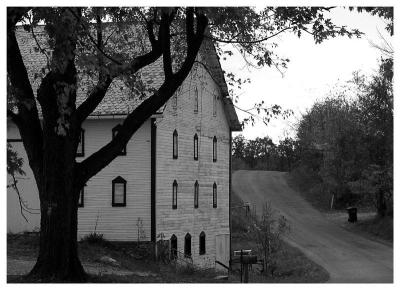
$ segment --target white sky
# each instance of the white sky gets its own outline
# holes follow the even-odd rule
[[[257,102],[264,100],[266,104],[277,104],[294,111],[295,115],[286,121],[280,120],[271,121],[267,127],[262,122],[258,122],[254,127],[247,125],[242,133],[247,138],[251,139],[268,135],[276,142],[287,134],[294,136],[293,126],[299,118],[300,113],[304,113],[306,109],[311,107],[315,100],[323,98],[329,90],[333,89],[335,84],[342,83],[352,78],[352,72],[359,70],[364,73],[369,74],[376,70],[381,53],[368,42],[381,43],[378,31],[390,41],[390,37],[385,28],[385,24],[379,17],[364,13],[359,13],[342,8],[334,8],[329,16],[334,24],[341,25],[346,25],[350,28],[357,28],[366,34],[359,38],[338,37],[327,40],[320,44],[315,44],[311,36],[304,33],[300,39],[293,34],[288,33],[273,40],[279,44],[277,49],[278,55],[291,59],[283,78],[280,72],[273,67],[266,67],[262,69],[254,69],[248,70],[245,66],[241,56],[237,56],[225,62],[221,60],[223,69],[227,71],[234,71],[238,76],[252,79],[250,84],[243,87],[240,96],[238,106],[245,109],[252,107]],[[237,110],[239,119],[245,118],[246,114]]]

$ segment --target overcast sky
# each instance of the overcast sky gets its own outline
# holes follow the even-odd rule
[[[293,127],[302,113],[312,106],[315,100],[321,99],[338,84],[342,84],[352,78],[352,73],[358,70],[369,75],[377,69],[380,52],[375,48],[371,47],[370,41],[377,43],[382,43],[378,31],[390,41],[390,37],[384,28],[385,24],[379,17],[364,13],[351,12],[343,8],[335,8],[330,15],[333,23],[340,25],[346,25],[350,28],[357,28],[366,34],[360,39],[355,38],[339,37],[328,40],[316,45],[310,35],[303,35],[300,39],[292,34],[285,34],[274,41],[279,43],[277,51],[281,56],[289,57],[290,61],[284,76],[274,68],[253,69],[247,70],[242,59],[238,56],[222,64],[224,70],[236,72],[240,77],[247,77],[251,78],[251,84],[243,88],[237,105],[244,109],[252,107],[254,103],[263,100],[268,104],[277,104],[283,107],[292,109],[296,114],[287,121],[280,120],[272,121],[267,127],[262,122],[258,122],[254,127],[250,125],[246,127],[242,133],[245,137],[251,139],[258,137],[270,136],[276,142],[287,134],[293,136],[294,132]],[[244,118],[247,114],[237,111],[240,119]]]

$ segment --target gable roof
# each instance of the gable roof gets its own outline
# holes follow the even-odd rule
[[[108,116],[124,116],[132,112],[146,97],[140,98],[126,86],[120,78],[114,79],[103,100],[89,116],[102,118]],[[203,57],[208,69],[208,71],[221,90],[223,103],[229,126],[232,131],[241,131],[241,125],[236,114],[233,104],[229,96],[228,90],[220,63],[214,45],[209,39],[205,38],[199,52]],[[37,50],[36,42],[32,35],[21,27],[16,27],[16,35],[20,49],[35,96],[40,83],[40,78],[38,74],[46,65],[47,61],[46,56]],[[164,74],[162,68],[162,57],[156,61],[140,70],[143,82],[152,87],[157,88],[164,82]],[[76,105],[79,106],[86,98],[91,84],[89,79],[79,80],[80,84],[78,87]],[[47,35],[42,26],[36,26],[35,31],[36,39],[40,42],[46,42]],[[161,113],[165,110],[165,105],[156,112]],[[39,113],[41,113],[40,105],[38,104]]]

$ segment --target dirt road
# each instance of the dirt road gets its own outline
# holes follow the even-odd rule
[[[266,200],[271,202],[274,209],[278,210],[289,220],[291,227],[291,232],[288,238],[288,242],[302,250],[308,257],[326,269],[330,275],[330,282],[341,283],[361,282],[374,283],[393,282],[393,249],[389,246],[354,234],[327,220],[324,216],[307,202],[294,190],[288,186],[285,177],[286,173],[270,171],[236,171],[232,178],[232,187],[236,194],[246,201],[257,206],[257,214],[262,213],[262,206]]]

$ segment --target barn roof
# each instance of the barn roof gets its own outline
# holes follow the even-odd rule
[[[37,26],[35,29],[36,40],[32,37],[31,33],[26,31],[21,27],[16,28],[16,34],[23,60],[27,69],[29,78],[35,95],[40,82],[40,73],[45,67],[47,62],[46,56],[38,51],[36,41],[42,44],[46,43],[47,35],[42,26]],[[121,79],[116,78],[112,83],[104,98],[97,108],[92,112],[91,117],[122,116],[126,115],[133,111],[146,97],[140,98],[126,86]],[[233,104],[229,96],[227,85],[224,76],[215,48],[212,42],[206,38],[203,42],[200,52],[207,66],[208,71],[221,90],[223,97],[224,108],[231,130],[236,131],[241,131],[241,125],[236,114]],[[164,82],[164,74],[162,69],[162,61],[160,57],[157,61],[143,68],[140,72],[142,76],[142,80],[150,87],[157,88]],[[78,107],[86,98],[88,91],[92,83],[87,79],[80,79],[77,94],[77,99],[76,103]],[[165,106],[164,105],[157,113],[163,113]],[[41,110],[40,105],[38,105],[39,113]]]

